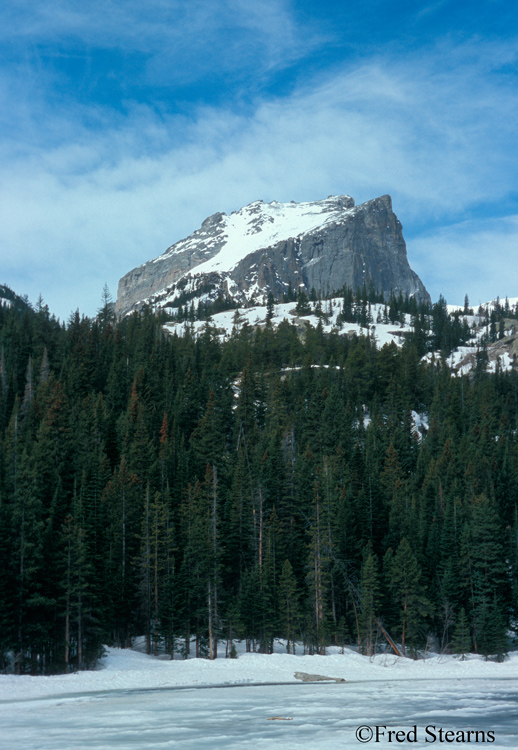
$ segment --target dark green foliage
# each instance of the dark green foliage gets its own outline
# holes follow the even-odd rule
[[[452,652],[459,655],[464,659],[465,654],[471,650],[472,643],[469,624],[466,614],[465,609],[461,608],[458,617],[453,636],[451,647]]]
[[[312,653],[354,640],[366,654],[374,651],[382,626],[412,654],[433,634],[443,647],[500,657],[506,650],[505,630],[516,616],[518,570],[518,376],[514,373],[486,374],[482,354],[474,379],[452,377],[440,358],[427,366],[419,359],[434,341],[445,352],[466,334],[462,320],[447,316],[443,299],[430,312],[412,300],[392,296],[383,317],[396,323],[405,315],[413,315],[414,333],[399,351],[394,345],[377,350],[371,337],[324,335],[322,326],[307,330],[303,340],[290,322],[255,330],[236,315],[231,337],[221,344],[209,320],[199,338],[164,334],[163,319],[147,310],[116,323],[106,289],[95,321],[74,314],[64,326],[51,317],[41,299],[34,310],[21,300],[0,312],[0,668],[41,674],[92,666],[105,642],[129,647],[136,635],[146,635],[149,652],[188,653],[195,636],[197,656],[216,657],[217,640],[245,637],[249,648],[272,651],[274,638],[285,638],[290,651],[297,639]],[[373,324],[371,306],[383,300],[372,288],[344,292],[341,319]],[[191,319],[227,302],[215,300],[197,314],[185,298],[176,313]],[[412,410],[428,416],[430,428],[423,437],[414,430]],[[497,337],[502,317],[516,313],[504,305],[487,327]],[[329,312],[328,302],[313,297],[322,321]],[[300,294],[301,315],[310,302]]]
[[[275,305],[275,300],[273,295],[270,291],[268,294],[267,301],[267,305],[266,322],[271,321],[274,315]]]
[[[378,629],[377,617],[381,608],[380,583],[378,573],[378,563],[377,559],[373,553],[370,545],[368,544],[361,572],[360,587],[360,603],[361,611],[359,623],[360,625],[360,645],[362,653],[372,656],[375,652]]]
[[[302,316],[310,314],[312,310],[309,300],[305,291],[301,290],[298,295],[297,300],[296,308],[295,309],[298,315]]]
[[[415,556],[407,540],[403,538],[395,554],[386,554],[385,559],[385,573],[390,592],[393,610],[393,620],[396,631],[400,636],[403,654],[408,646],[413,650],[424,643],[425,637],[424,623],[431,610],[431,605],[425,594],[425,587],[421,580],[422,574]]]
[[[289,560],[285,560],[282,569],[279,587],[279,604],[280,624],[286,639],[286,649],[289,654],[292,649],[295,654],[295,646],[294,641],[297,635],[297,627],[299,623],[300,613],[297,590],[297,581]]]
[[[495,595],[489,604],[485,598],[480,605],[477,614],[478,646],[478,651],[486,657],[495,656],[499,662],[507,652],[508,648],[506,633],[506,625]]]

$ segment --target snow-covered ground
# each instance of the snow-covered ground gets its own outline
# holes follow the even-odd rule
[[[412,331],[410,315],[404,315],[405,323],[381,323],[384,307],[380,304],[371,304],[372,323],[363,327],[356,323],[343,323],[341,327],[337,328],[337,319],[341,310],[342,298],[335,298],[328,301],[322,301],[322,311],[328,314],[321,319],[324,333],[330,333],[334,330],[344,334],[370,335],[375,338],[378,348],[392,342],[401,347],[406,336]],[[320,317],[312,313],[298,318],[295,308],[296,302],[275,304],[272,325],[276,327],[285,320],[303,327],[305,322],[314,327],[318,325]],[[212,315],[210,323],[217,331],[219,336],[224,340],[230,337],[236,325],[236,310],[230,310]],[[246,322],[252,326],[265,326],[267,311],[266,305],[247,308],[240,308],[237,312],[237,330]],[[194,336],[200,335],[206,327],[206,321],[196,321],[192,323],[169,323],[164,326],[170,333],[175,333],[180,336],[187,330],[191,330]],[[316,303],[311,303],[311,308],[315,308]]]
[[[493,748],[518,747],[518,652],[500,664],[472,655],[463,660],[449,656],[432,655],[418,662],[386,654],[370,659],[350,650],[329,649],[328,656],[287,655],[279,644],[277,653],[270,655],[240,653],[237,660],[221,658],[213,662],[199,659],[169,661],[130,650],[108,649],[101,670],[49,677],[0,675],[0,748],[36,750],[88,748],[263,748],[315,748],[319,750],[360,746],[355,733],[362,724],[380,733],[378,747],[400,744],[393,735],[389,744],[387,730],[416,731],[417,742],[411,743],[412,734],[404,741],[419,746],[452,742],[459,747],[458,732],[482,731]],[[295,670],[345,678],[347,682],[304,684],[294,678]],[[439,728],[455,733],[440,741]],[[360,737],[367,738],[370,730],[363,729]],[[495,741],[486,733],[494,732]]]
[[[411,316],[407,314],[403,315],[401,323],[383,322],[385,306],[381,304],[371,304],[370,309],[371,320],[368,325],[361,326],[357,323],[338,323],[338,317],[342,308],[342,297],[321,301],[323,317],[315,313],[316,303],[311,303],[312,313],[302,316],[297,316],[295,303],[283,303],[275,305],[271,323],[276,328],[283,320],[294,324],[303,331],[306,324],[315,327],[321,322],[324,333],[336,332],[342,335],[370,336],[375,341],[378,349],[389,343],[401,347],[413,330]],[[477,352],[481,349],[482,341],[489,335],[489,326],[485,317],[477,313],[472,315],[463,315],[462,319],[469,326],[471,337],[466,346],[461,346],[449,355],[447,362],[454,374],[461,375],[468,374],[475,366]],[[261,327],[266,325],[267,309],[265,305],[226,311],[213,315],[209,323],[221,340],[226,340],[245,324]],[[488,356],[487,372],[496,372],[497,367],[502,371],[511,371],[515,366],[517,324],[508,321],[510,327],[504,330],[504,339],[488,346],[487,352]],[[207,326],[207,321],[197,321],[190,323],[167,323],[164,327],[168,332],[182,336],[188,329],[194,337],[201,335]],[[423,361],[429,362],[438,357],[439,353],[429,353],[423,357]],[[448,312],[463,311],[460,306],[448,305]],[[518,298],[513,298],[507,301],[513,310],[516,306]],[[495,301],[482,306],[490,312]]]
[[[0,700],[47,697],[79,692],[157,688],[167,687],[282,682],[297,682],[294,676],[295,671],[323,674],[356,682],[363,681],[426,679],[518,678],[518,652],[514,652],[502,663],[493,662],[476,655],[468,655],[464,660],[451,656],[431,654],[422,659],[399,658],[391,653],[368,658],[349,648],[342,654],[339,648],[328,648],[325,656],[308,656],[287,654],[282,644],[276,644],[276,653],[269,655],[243,652],[242,644],[238,649],[239,659],[224,659],[225,648],[220,645],[218,659],[214,661],[190,658],[186,660],[177,657],[172,661],[166,656],[155,657],[130,649],[107,648],[98,670],[43,677],[31,676],[0,675]]]

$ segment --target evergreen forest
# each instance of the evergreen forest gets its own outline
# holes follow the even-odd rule
[[[248,649],[270,653],[275,638],[285,639],[287,651],[325,653],[326,646],[356,644],[365,655],[387,647],[413,658],[427,649],[501,657],[511,647],[508,631],[516,619],[518,583],[518,372],[487,373],[483,362],[469,375],[453,376],[440,353],[424,364],[422,322],[400,348],[389,344],[378,350],[371,336],[324,335],[320,327],[308,328],[304,337],[288,322],[256,328],[237,322],[229,339],[221,342],[208,319],[201,337],[169,335],[163,328],[164,317],[146,310],[117,322],[107,298],[94,320],[75,314],[64,324],[56,320],[41,299],[34,309],[25,303],[0,306],[0,670],[42,675],[94,667],[105,644],[130,647],[137,636],[144,636],[148,653],[215,658],[219,647],[231,655],[234,639],[244,639]],[[442,305],[434,312],[443,328],[456,326]]]

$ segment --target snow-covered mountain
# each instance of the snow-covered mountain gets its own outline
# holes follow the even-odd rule
[[[353,289],[372,284],[377,291],[414,296],[429,303],[430,298],[422,282],[409,266],[401,224],[393,212],[391,198],[386,195],[356,206],[351,196],[331,196],[324,200],[302,203],[254,202],[232,214],[217,213],[205,220],[200,228],[187,238],[174,244],[162,255],[129,272],[119,282],[116,312],[123,315],[148,303],[155,308],[174,306],[181,299],[188,300],[228,295],[243,305],[264,302],[270,290],[278,300],[290,286],[295,292],[302,288],[309,293],[312,288],[321,293],[331,292],[345,286]]]
[[[514,314],[518,309],[518,297],[505,299],[505,303],[498,299],[482,304],[468,315],[462,314],[468,323],[472,334],[471,339],[453,352],[448,359],[448,363],[453,372],[457,374],[467,374],[473,371],[482,352],[486,362],[485,367],[488,372],[507,371],[518,368],[518,322],[516,318],[506,317],[506,308]],[[491,323],[492,313],[498,309],[500,322],[497,326]],[[461,312],[462,308],[450,305],[448,309],[450,313]]]

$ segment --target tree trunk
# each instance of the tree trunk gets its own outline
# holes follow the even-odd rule
[[[209,659],[212,660],[214,659],[213,641],[213,620],[212,597],[211,584],[209,580],[208,585],[208,620],[209,642]]]

